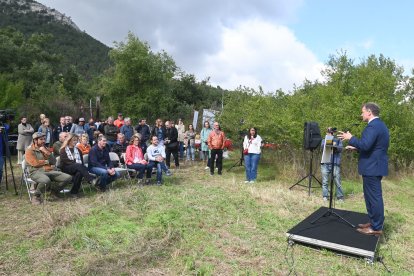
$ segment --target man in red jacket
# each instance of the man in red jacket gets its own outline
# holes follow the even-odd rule
[[[215,160],[218,170],[218,174],[221,175],[222,173],[222,168],[223,150],[225,146],[225,140],[226,140],[224,132],[222,131],[221,130],[218,122],[215,122],[213,126],[213,130],[209,135],[207,140],[209,148],[211,152],[210,175],[214,175],[214,166]],[[216,159],[217,156],[217,161]]]

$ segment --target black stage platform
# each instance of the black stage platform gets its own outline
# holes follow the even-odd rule
[[[333,214],[321,218],[311,225],[311,222],[329,210],[327,207],[321,207],[316,211],[286,233],[289,242],[296,242],[321,248],[325,248],[341,252],[355,256],[365,257],[368,261],[373,262],[377,245],[380,237],[364,235],[358,232],[349,225]],[[334,209],[334,211],[348,221],[355,225],[368,222],[368,218],[367,214],[359,213],[350,211]]]

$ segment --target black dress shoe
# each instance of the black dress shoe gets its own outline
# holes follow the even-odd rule
[[[373,235],[378,236],[383,234],[382,230],[374,230],[370,227],[366,227],[368,228],[358,228],[357,231],[363,234],[368,235]]]

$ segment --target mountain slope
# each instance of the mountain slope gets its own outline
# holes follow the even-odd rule
[[[52,53],[61,54],[62,71],[66,71],[69,66],[74,65],[79,73],[85,78],[88,79],[101,73],[108,67],[110,63],[108,55],[110,48],[105,45],[84,32],[81,32],[74,22],[70,18],[55,10],[47,7],[33,0],[0,0],[0,27],[13,27],[28,36],[34,33],[39,33],[52,34],[53,38],[48,43],[49,48]]]

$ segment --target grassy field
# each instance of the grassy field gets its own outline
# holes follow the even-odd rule
[[[259,169],[259,181],[253,185],[244,184],[244,167],[236,167],[220,176],[209,176],[201,163],[186,164],[165,181],[165,185],[139,187],[120,180],[111,191],[101,194],[89,190],[79,199],[64,199],[47,203],[43,206],[31,206],[25,193],[21,199],[9,191],[0,193],[0,275],[23,275],[27,274],[46,275],[248,275],[287,275],[291,273],[301,275],[350,275],[371,275],[388,274],[381,263],[369,265],[363,259],[340,256],[326,250],[317,251],[308,247],[297,245],[288,248],[285,234],[288,230],[324,204],[320,195],[321,189],[316,189],[309,198],[304,188],[287,189],[300,177],[299,173],[293,173],[295,164],[278,166],[265,157]],[[394,275],[414,275],[414,180],[408,179],[385,179],[383,183],[386,211],[385,233],[378,248],[378,255],[384,257],[384,262]],[[345,202],[335,207],[342,209],[365,212],[361,182],[344,180],[343,185],[346,195]],[[225,161],[225,167],[229,168],[236,160]]]

